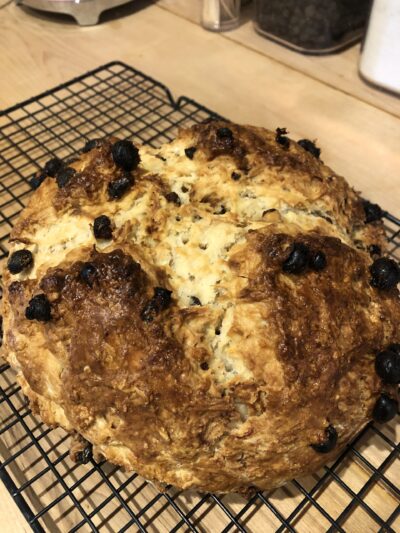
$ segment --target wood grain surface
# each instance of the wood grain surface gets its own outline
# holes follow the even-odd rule
[[[340,55],[314,58],[301,56],[278,46],[255,34],[249,19],[236,30],[223,35],[207,32],[191,21],[199,18],[199,1],[162,0],[158,3],[137,0],[131,4],[106,15],[99,26],[81,28],[65,17],[43,15],[19,8],[12,3],[0,11],[0,108],[5,108],[109,61],[122,60],[168,85],[176,96],[186,94],[233,120],[270,127],[286,126],[294,138],[307,137],[317,140],[323,151],[323,159],[366,196],[399,216],[400,182],[400,99],[376,90],[364,84],[357,75],[359,47],[354,47]],[[0,532],[18,532],[31,530],[0,482]],[[270,514],[255,513],[247,523],[248,531],[273,531],[280,523]],[[357,532],[377,531],[373,522],[362,509],[350,517],[345,530]],[[325,531],[329,526],[311,506],[297,531]],[[333,512],[348,501],[348,494],[330,485],[321,497]],[[394,498],[381,487],[369,495],[371,505],[390,514]],[[363,448],[374,465],[379,465],[387,453],[382,443],[369,439]],[[360,463],[352,462],[344,474],[353,485],[361,488],[368,475]],[[216,516],[206,515],[203,521],[204,531],[217,531],[223,521]],[[274,496],[284,512],[289,508],[288,489],[281,489]],[[67,526],[55,519],[47,524],[48,531],[67,531]],[[87,507],[107,496],[99,490],[84,500]],[[40,467],[27,457],[24,467],[31,474]],[[387,428],[389,438],[399,440],[399,430],[393,425]],[[389,475],[398,482],[400,471],[397,461]],[[61,502],[61,510],[67,518],[66,525],[74,513]],[[167,518],[162,529],[149,527],[149,531],[168,531],[171,524]],[[17,432],[5,445],[11,447],[22,435]],[[35,489],[42,495],[54,489],[43,486]],[[188,507],[193,504],[196,496],[188,495]],[[146,499],[154,489],[148,488],[149,494],[141,492],[141,498]],[[233,498],[232,507],[242,505]]]
[[[0,104],[3,108],[106,62],[119,59],[131,64],[168,85],[176,95],[187,94],[233,120],[269,127],[286,126],[294,137],[306,137],[317,139],[323,150],[323,159],[346,177],[356,188],[394,212],[398,211],[399,172],[400,166],[400,130],[398,117],[363,100],[356,94],[352,95],[336,89],[318,79],[231,40],[222,35],[210,32],[150,2],[139,0],[118,10],[124,16],[109,20],[98,26],[81,28],[63,17],[34,16],[12,4],[3,10],[0,19],[0,34],[2,71],[8,74],[1,79]],[[289,51],[283,51],[291,57],[302,57]],[[321,72],[317,62],[315,72]],[[398,98],[391,97],[396,106]],[[321,60],[333,61],[332,57]],[[343,65],[344,76],[347,71]]]
[[[338,54],[324,55],[304,55],[292,52],[257,33],[254,28],[255,9],[253,2],[242,9],[240,25],[237,29],[222,34],[224,38],[240,44],[294,70],[305,73],[311,77],[323,82],[336,90],[356,96],[360,100],[400,117],[400,98],[365,83],[360,77],[358,68],[361,45],[360,43]],[[202,0],[159,0],[158,5],[183,17],[198,24],[201,22],[201,12]]]

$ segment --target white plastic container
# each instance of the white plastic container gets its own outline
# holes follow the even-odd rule
[[[374,0],[367,32],[362,52],[360,63],[360,73],[367,81],[392,91],[400,93],[400,0]]]

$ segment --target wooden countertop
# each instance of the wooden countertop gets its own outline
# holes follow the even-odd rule
[[[191,96],[216,111],[235,120],[269,127],[286,126],[293,137],[305,137],[316,139],[322,148],[324,161],[341,173],[362,193],[399,217],[400,181],[400,99],[367,86],[358,78],[357,69],[359,46],[354,47],[340,55],[323,57],[307,57],[291,52],[268,41],[254,32],[248,10],[244,14],[244,22],[237,30],[224,34],[209,33],[193,22],[198,20],[200,1],[162,0],[157,3],[138,0],[106,16],[103,23],[94,27],[81,28],[65,17],[36,14],[11,4],[0,10],[0,52],[2,71],[0,86],[0,108],[3,109],[106,62],[121,60],[158,79],[171,88],[174,94]],[[0,482],[0,523],[2,532],[31,531]]]
[[[287,50],[268,41],[255,33],[249,20],[233,32],[222,34],[207,32],[198,25],[169,11],[174,8],[186,17],[197,18],[199,1],[163,0],[159,3],[137,0],[117,10],[124,15],[119,18],[109,16],[102,25],[82,28],[62,16],[52,17],[22,10],[13,4],[2,9],[0,20],[0,44],[2,72],[0,107],[4,108],[106,62],[118,59],[134,66],[168,85],[175,95],[187,94],[233,120],[271,127],[286,126],[293,136],[317,139],[323,150],[323,159],[369,198],[379,203],[396,214],[400,188],[400,99],[369,87],[360,80],[357,73],[358,46],[340,55],[323,57],[306,57]]]

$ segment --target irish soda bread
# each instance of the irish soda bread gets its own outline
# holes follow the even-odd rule
[[[93,445],[93,452],[159,483],[220,492],[268,489],[315,470],[332,459],[372,417],[383,423],[394,417],[397,409],[397,384],[400,379],[399,265],[386,255],[380,207],[361,200],[344,180],[321,162],[318,148],[310,140],[290,141],[284,128],[274,132],[216,120],[182,130],[175,140],[156,149],[113,138],[89,141],[73,161],[50,160],[32,182],[36,190],[12,231],[8,264],[4,272],[4,355],[18,372],[18,379],[33,408],[47,424],[62,426],[75,437],[73,456],[86,460]]]

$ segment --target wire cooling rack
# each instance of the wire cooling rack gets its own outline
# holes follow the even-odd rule
[[[67,436],[64,431],[47,427],[32,414],[9,365],[0,363],[0,477],[34,531],[97,531],[202,532],[316,532],[323,531],[376,532],[400,531],[400,463],[399,426],[394,422],[381,426],[369,425],[341,455],[337,460],[316,474],[291,483],[269,494],[259,492],[248,501],[236,495],[220,496],[178,491],[172,488],[162,494],[137,474],[128,474],[113,465],[92,460],[86,465],[75,465],[68,457]],[[8,233],[31,192],[29,179],[53,154],[65,159],[83,147],[85,139],[110,134],[133,138],[152,145],[157,145],[172,139],[178,127],[191,124],[217,115],[189,98],[183,97],[175,100],[165,86],[138,71],[119,62],[108,64],[0,113],[0,260],[6,258]],[[398,254],[400,249],[400,221],[389,214],[384,214],[392,255]]]

